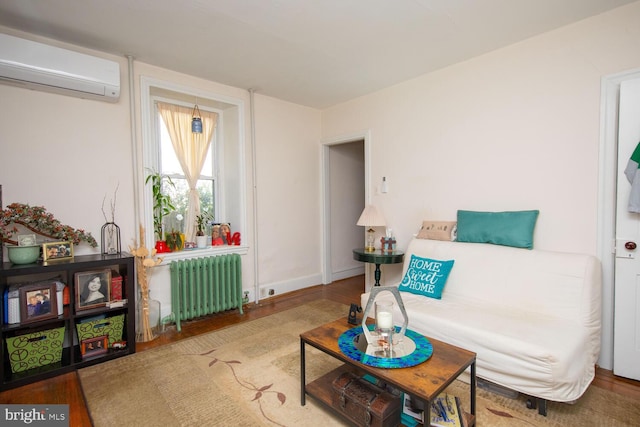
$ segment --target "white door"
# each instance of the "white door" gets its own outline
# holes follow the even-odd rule
[[[640,213],[629,212],[628,207],[629,197],[632,188],[624,173],[629,159],[640,141],[640,78],[621,83],[620,92],[618,142],[617,206],[616,219],[616,250],[614,298],[614,375],[640,380]]]

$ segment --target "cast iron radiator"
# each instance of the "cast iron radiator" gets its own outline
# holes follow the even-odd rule
[[[239,254],[229,254],[188,260],[173,261],[170,263],[171,285],[171,301],[173,316],[176,323],[177,330],[181,332],[181,321],[192,319],[206,315],[236,308],[242,313],[242,292],[241,259]]]

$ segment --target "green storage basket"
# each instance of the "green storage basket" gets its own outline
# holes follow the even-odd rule
[[[109,347],[112,347],[113,343],[122,340],[124,324],[124,314],[113,316],[82,323],[77,323],[76,327],[79,343],[86,339],[107,335],[109,342]]]
[[[55,363],[60,362],[62,358],[62,353],[65,331],[64,325],[63,327],[27,334],[6,338],[7,348],[12,372],[16,373],[43,366]]]

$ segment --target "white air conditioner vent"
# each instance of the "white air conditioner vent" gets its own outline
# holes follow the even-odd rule
[[[85,98],[96,99],[115,103],[120,97],[120,68],[117,62],[104,59],[0,33],[0,82],[35,89]]]

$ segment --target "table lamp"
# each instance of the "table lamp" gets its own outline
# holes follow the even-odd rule
[[[368,227],[367,231],[365,251],[370,252],[374,252],[375,250],[374,241],[375,243],[375,231],[372,227],[379,226],[384,226],[386,225],[384,217],[379,213],[375,206],[371,205],[367,205],[364,209],[360,217],[357,222],[357,226],[363,226]]]

